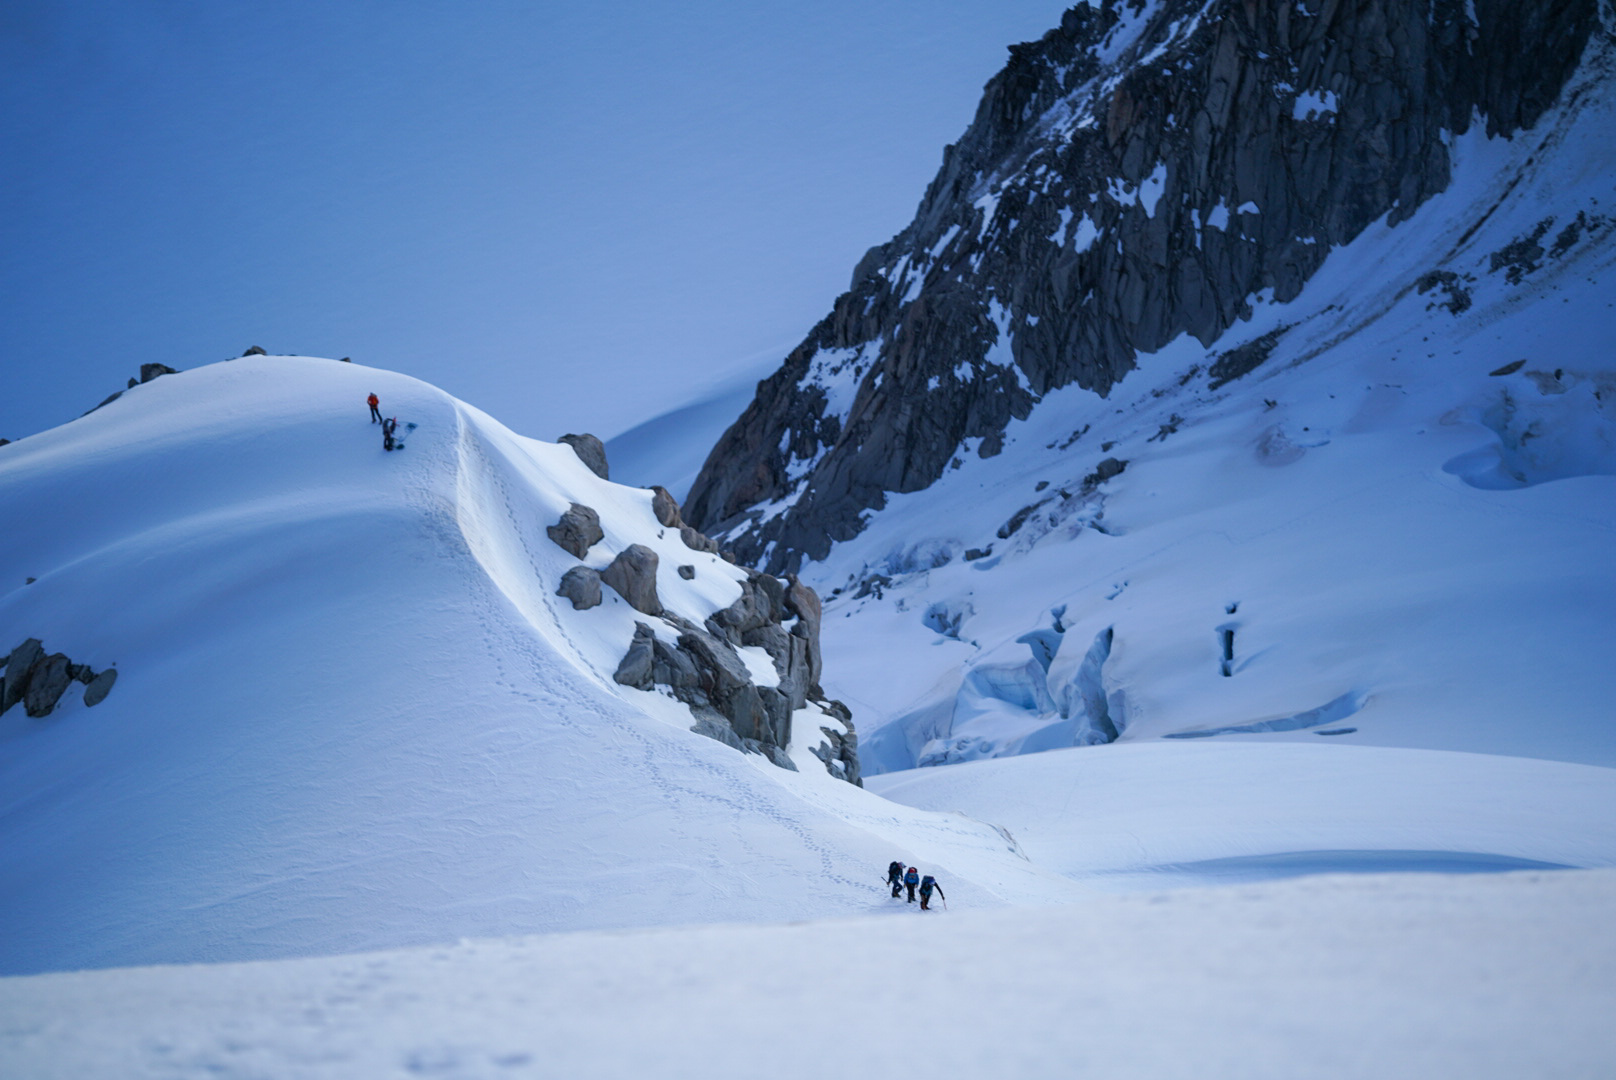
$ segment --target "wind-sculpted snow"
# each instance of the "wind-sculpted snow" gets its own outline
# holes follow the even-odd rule
[[[661,554],[656,587],[665,607],[697,623],[739,597],[745,570],[688,547],[653,516],[653,492],[604,482],[567,446],[526,439],[428,385],[383,371],[318,359],[257,356],[172,374],[134,388],[85,418],[0,449],[0,624],[23,629],[96,671],[118,665],[117,690],[91,710],[71,694],[44,720],[7,711],[0,733],[0,974],[88,966],[330,953],[516,932],[824,915],[867,909],[874,899],[866,878],[896,855],[939,869],[970,903],[1067,896],[1076,886],[1029,866],[990,825],[895,807],[825,775],[790,774],[691,732],[690,710],[665,695],[626,690],[610,678],[642,617],[608,588],[599,607],[577,612],[555,590],[576,559],[544,534],[574,502],[594,508],[603,534],[584,562],[599,570],[632,543]],[[363,402],[374,389],[385,414],[418,424],[404,451],[385,452]],[[791,752],[809,762],[821,733],[806,722]]]

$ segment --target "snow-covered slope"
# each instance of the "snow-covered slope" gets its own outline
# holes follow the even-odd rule
[[[1257,303],[1250,321],[1209,350],[1187,336],[1151,355],[1104,398],[1073,385],[1047,394],[1027,419],[1008,425],[1003,452],[987,459],[962,451],[940,481],[867,514],[863,532],[802,573],[826,593],[826,658],[861,722],[865,774],[1105,741],[1329,742],[1469,751],[1616,766],[1616,561],[1616,142],[1608,47],[1600,45],[1537,128],[1505,140],[1475,130],[1450,142],[1453,184],[1400,224],[1377,223],[1330,256],[1291,303]]]
[[[696,622],[739,596],[742,570],[684,547],[653,518],[650,492],[600,481],[569,447],[519,438],[477,410],[411,378],[329,360],[257,356],[157,378],[82,419],[0,449],[1,628],[120,677],[107,700],[89,709],[72,690],[49,718],[35,720],[12,708],[0,725],[0,972],[339,952],[490,934],[846,913],[873,903],[866,881],[895,856],[945,868],[977,902],[1068,896],[1076,886],[1028,866],[989,825],[897,807],[818,772],[794,774],[690,732],[685,706],[611,681],[639,617],[608,588],[602,606],[579,612],[552,593],[574,559],[544,535],[572,501],[595,507],[606,535],[587,560],[599,568],[631,542],[659,551],[662,603]],[[374,390],[387,413],[419,425],[401,452],[385,453],[363,401]]]

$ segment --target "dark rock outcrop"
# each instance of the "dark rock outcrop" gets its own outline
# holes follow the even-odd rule
[[[669,528],[679,528],[682,524],[678,503],[668,490],[658,484],[651,488],[653,493],[652,512],[662,526]]]
[[[4,675],[0,682],[0,715],[20,702],[30,717],[43,718],[51,714],[74,680],[86,685],[85,704],[93,707],[105,699],[117,677],[117,670],[109,668],[97,673],[88,665],[75,663],[64,653],[45,654],[41,639],[29,638],[12,650],[3,660]]]
[[[822,712],[830,719],[839,723],[843,730],[839,731],[829,726],[822,726],[821,730],[827,740],[813,751],[833,774],[862,788],[862,783],[857,748],[857,737],[849,709],[841,701],[831,700],[822,705]]]
[[[29,717],[42,718],[50,714],[73,680],[69,670],[70,662],[65,654],[57,653],[48,655],[34,664],[28,674],[28,685],[22,701]]]
[[[13,649],[7,658],[3,683],[0,683],[0,713],[5,712],[22,700],[27,690],[30,672],[35,665],[43,660],[45,656],[40,639],[29,638]]]
[[[717,554],[719,549],[717,543],[687,524],[682,524],[679,528],[681,540],[688,548],[698,551]]]
[[[636,623],[635,633],[630,645],[614,674],[614,680],[620,684],[642,690],[650,690],[653,684],[652,673],[654,633],[650,627],[643,623]]]
[[[254,345],[245,350],[241,357],[256,356],[261,356],[268,355],[265,349],[259,346]]]
[[[154,380],[160,376],[179,373],[178,369],[159,363],[146,363],[141,365],[139,378],[130,377],[124,390],[114,392],[92,408],[81,415],[86,416],[119,399],[127,391]]]
[[[581,566],[571,567],[563,576],[557,594],[570,600],[575,610],[585,610],[600,605],[602,598],[600,573],[590,568]]]
[[[1294,298],[1331,251],[1383,216],[1395,226],[1450,183],[1449,138],[1480,122],[1491,136],[1529,128],[1556,99],[1598,21],[1597,0],[1314,0],[1266,5],[1239,0],[1103,0],[1070,9],[1042,40],[1012,47],[1008,64],[987,86],[973,123],[945,157],[910,226],[860,260],[849,287],[714,447],[683,508],[683,520],[772,572],[788,571],[858,533],[889,493],[925,489],[969,449],[986,458],[1000,451],[1009,420],[1024,417],[1048,391],[1074,383],[1104,397],[1147,354],[1188,333],[1207,346],[1251,311],[1251,297],[1268,289],[1279,304]],[[1257,343],[1224,354],[1208,375],[1214,384],[1240,377],[1263,363],[1268,351]],[[1499,256],[1525,274],[1549,237],[1545,234]],[[794,504],[765,520],[759,508],[790,496]]]
[[[590,548],[605,537],[597,512],[588,506],[573,503],[556,524],[547,527],[546,532],[550,539],[577,558],[584,558]]]
[[[107,697],[118,677],[117,669],[109,668],[96,674],[88,680],[84,697],[85,704],[92,707],[97,705]]]
[[[611,587],[636,610],[652,616],[661,614],[662,606],[658,598],[656,578],[659,560],[655,552],[643,545],[633,544],[621,551],[600,575],[600,581]]]
[[[576,565],[563,574],[557,593],[572,599],[576,609],[598,605],[604,583],[651,620],[636,622],[633,636],[612,677],[619,684],[639,691],[663,691],[690,708],[693,730],[744,752],[762,754],[777,766],[794,771],[798,767],[789,754],[794,724],[803,709],[817,709],[826,741],[813,750],[830,774],[860,785],[856,736],[846,706],[826,701],[819,683],[822,662],[819,637],[823,609],[815,592],[792,575],[785,580],[746,568],[737,599],[699,624],[663,607],[657,592],[658,554],[638,543],[623,550],[602,573]],[[549,534],[556,542],[579,557],[600,536],[595,512],[575,504]],[[717,555],[717,544],[681,521],[677,504],[666,490],[655,486],[650,511],[660,529],[678,528],[686,548]],[[756,653],[745,657],[740,650],[762,648],[774,668],[774,680],[755,678]],[[698,575],[697,560],[677,567],[680,578],[691,581]],[[708,570],[728,576],[733,570]]]
[[[591,434],[569,434],[561,435],[557,441],[570,446],[585,465],[600,478],[609,480],[609,468],[603,442],[597,437]]]
[[[860,784],[856,736],[846,706],[826,701],[818,685],[820,602],[812,590],[794,579],[784,582],[753,571],[742,585],[742,597],[700,626],[667,610],[659,616],[667,631],[662,637],[646,622],[637,622],[634,636],[613,676],[617,683],[647,692],[661,686],[691,709],[694,730],[741,750],[763,754],[781,768],[796,769],[786,750],[792,741],[794,713],[816,705],[829,728],[822,725],[827,741],[814,750],[832,775]],[[778,685],[759,685],[737,648],[762,647],[771,657]],[[663,639],[676,634],[674,644]]]

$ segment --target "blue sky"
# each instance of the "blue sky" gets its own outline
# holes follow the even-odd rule
[[[0,12],[0,433],[15,439],[78,416],[151,360],[185,368],[240,354],[247,347],[345,357],[427,378],[531,436],[590,429],[607,436],[782,356],[828,309],[860,255],[901,228],[1011,45],[1055,26],[1064,4],[1029,0],[758,3],[102,3],[5,0]]]

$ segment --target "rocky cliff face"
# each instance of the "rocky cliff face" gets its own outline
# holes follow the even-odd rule
[[[1402,221],[1449,182],[1448,138],[1480,123],[1493,135],[1528,129],[1553,102],[1599,22],[1595,0],[1314,0],[1269,4],[1245,0],[1107,0],[1071,9],[1041,41],[1015,46],[904,232],[864,256],[845,292],[714,448],[685,505],[685,517],[750,562],[784,573],[857,534],[888,493],[924,489],[967,454],[996,455],[1011,418],[1025,418],[1047,391],[1073,383],[1103,396],[1147,354],[1187,332],[1207,346],[1249,312],[1254,296],[1282,303],[1294,298],[1331,250],[1383,216]],[[1194,376],[1218,382],[1241,377],[1266,355],[1249,349]]]

